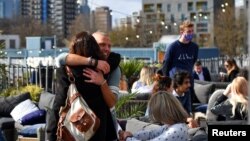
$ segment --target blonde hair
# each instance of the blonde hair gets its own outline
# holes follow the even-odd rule
[[[145,85],[151,85],[153,82],[153,77],[154,73],[152,68],[147,66],[145,66],[141,69],[140,74],[139,82],[140,81],[141,82]]]
[[[232,81],[231,88],[231,96],[230,100],[229,100],[232,105],[233,105],[232,110],[232,115],[233,113],[232,117],[233,116],[235,115],[235,111],[237,104],[237,103],[241,103],[242,105],[241,110],[241,114],[243,111],[247,111],[248,101],[248,84],[247,80],[243,77],[237,77]]]
[[[185,28],[189,28],[194,26],[194,25],[191,21],[187,20],[185,21],[179,26],[180,30],[180,32],[183,32]]]
[[[166,124],[185,123],[188,116],[187,112],[185,110],[181,104],[178,99],[171,94],[169,94],[165,91],[160,91],[152,95],[152,96],[149,101],[149,115],[152,120]]]

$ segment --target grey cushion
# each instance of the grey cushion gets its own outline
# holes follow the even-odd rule
[[[10,113],[14,108],[17,105],[23,101],[28,100],[26,99],[31,99],[30,93],[28,92],[26,93],[25,93],[13,96],[4,97],[0,97],[0,116],[6,117],[10,117]]]
[[[220,89],[226,89],[226,88],[229,83],[230,82],[212,82],[214,81],[210,82],[208,81],[194,80],[194,82],[200,84],[204,85],[209,84],[214,84],[215,86],[215,90]]]
[[[247,124],[247,120],[228,120],[226,121],[207,121],[207,124],[210,125],[246,125]]]
[[[211,96],[209,100],[206,114],[207,116],[207,121],[216,121],[217,119],[217,115],[213,114],[210,109],[211,109],[215,102],[217,98],[223,94],[224,90],[225,89],[218,89],[220,90],[216,90]]]
[[[214,84],[210,83],[211,84],[202,84],[194,83],[194,90],[197,97],[200,103],[205,104],[209,103],[208,102],[208,100],[210,96],[213,92],[215,89],[215,88]]]
[[[54,102],[55,95],[48,92],[42,92],[40,96],[40,99],[38,105],[40,109],[48,110],[46,109],[49,108],[51,109],[53,105],[53,100]]]
[[[150,123],[140,121],[136,119],[132,118],[132,119],[127,120],[126,129],[126,131],[130,131],[131,133],[135,133],[139,131],[144,129],[145,130],[151,130],[156,129],[160,127],[160,125],[158,125]]]
[[[10,118],[1,117],[0,120],[0,128],[1,130],[14,128],[15,122],[13,119],[13,118],[8,117]]]

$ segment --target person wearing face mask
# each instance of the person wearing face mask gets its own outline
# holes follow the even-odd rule
[[[180,25],[179,30],[180,28],[180,35],[179,39],[170,44],[166,49],[166,51],[164,57],[163,66],[161,70],[163,75],[166,76],[170,76],[172,79],[176,71],[181,70],[186,70],[192,74],[194,63],[196,62],[198,55],[198,46],[196,43],[192,42],[192,39],[194,35],[194,25],[189,21],[185,21]]]
[[[180,30],[180,35],[179,39],[170,44],[166,49],[166,51],[164,57],[163,65],[161,69],[160,68],[160,73],[164,75],[164,76],[168,76],[172,78],[174,77],[175,73],[179,71],[184,70],[188,71],[191,77],[192,77],[192,73],[194,64],[197,60],[198,56],[198,46],[196,43],[192,42],[192,39],[194,35],[194,24],[187,20],[181,24],[179,28]],[[194,95],[193,84],[193,78],[191,78],[191,84],[190,91],[189,91],[184,95],[190,97]],[[191,99],[193,98],[190,98],[189,105],[191,109]]]

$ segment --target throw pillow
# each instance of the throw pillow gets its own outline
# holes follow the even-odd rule
[[[40,97],[38,105],[40,109],[48,110],[46,109],[48,108],[52,109],[53,105],[53,101],[54,101],[55,94],[52,94],[48,92],[42,92],[40,96]]]
[[[45,123],[46,121],[45,122],[46,115],[46,111],[44,110],[40,110],[42,109],[35,111],[30,113],[26,115],[20,119],[20,123],[23,125],[31,125],[41,123]]]
[[[0,98],[0,118],[1,116],[5,117],[9,117],[11,116],[10,113],[15,107],[17,105],[23,101],[29,99],[31,99],[30,93],[28,92],[26,93],[20,94],[15,96],[1,97]]]
[[[194,83],[194,88],[195,94],[199,101],[199,102],[203,104],[207,104],[208,102],[208,100],[210,96],[213,92],[215,89],[215,88],[214,84],[207,84],[201,85],[203,84]]]
[[[20,123],[20,119],[21,119],[26,115],[37,110],[39,110],[37,106],[29,99],[26,100],[20,103],[12,110],[10,114],[15,121],[19,121]]]
[[[25,137],[38,137],[37,132],[38,134],[39,129],[44,129],[45,128],[45,124],[37,124],[29,126],[25,126],[25,128],[20,131],[19,134],[20,135],[24,136]]]

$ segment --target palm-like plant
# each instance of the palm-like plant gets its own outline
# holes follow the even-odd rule
[[[117,118],[123,118],[121,119],[136,117],[142,116],[145,112],[146,107],[147,103],[148,102],[143,101],[143,102],[136,100],[134,100],[136,96],[136,93],[131,93],[120,97],[116,105],[116,112]]]
[[[144,65],[145,65],[144,62],[138,60],[132,59],[125,62],[121,62],[120,64],[120,68],[121,68],[123,74],[128,78],[130,78],[132,75],[137,74],[138,74]]]
[[[121,70],[123,75],[125,75],[128,81],[128,87],[131,88],[132,84],[137,78],[139,73],[144,65],[145,65],[144,62],[138,60],[132,59],[130,60],[129,60],[125,62],[121,62],[120,65]]]

